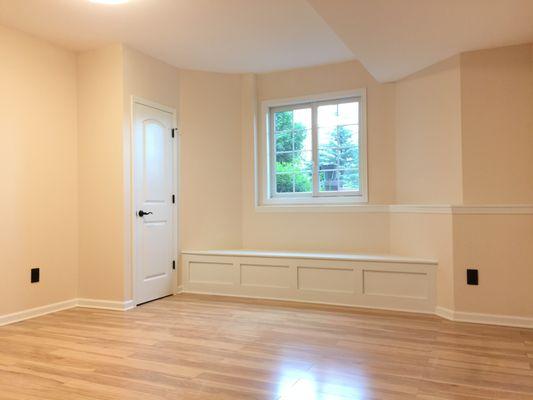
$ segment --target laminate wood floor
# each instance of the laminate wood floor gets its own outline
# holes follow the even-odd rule
[[[533,330],[455,323],[434,316],[266,301],[191,295],[179,295],[147,304],[127,312],[77,308],[52,314],[0,328],[0,400],[88,400],[233,399],[328,400],[366,399],[393,400],[407,399],[440,400],[533,399]]]

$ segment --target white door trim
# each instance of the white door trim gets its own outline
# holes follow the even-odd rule
[[[131,228],[130,236],[131,282],[133,305],[134,308],[138,303],[137,282],[137,267],[135,257],[135,247],[136,227],[135,220],[136,216],[135,201],[134,174],[134,157],[135,151],[134,147],[135,123],[134,105],[138,104],[154,108],[172,114],[173,126],[177,131],[174,137],[172,153],[173,163],[173,192],[175,195],[175,202],[173,206],[172,230],[173,234],[173,252],[176,268],[173,272],[173,294],[178,293],[178,273],[179,267],[178,258],[180,253],[179,246],[179,231],[178,226],[180,210],[180,194],[179,179],[180,171],[179,167],[180,151],[180,140],[181,132],[178,125],[177,114],[176,109],[133,95],[130,104],[130,163],[130,219],[129,223]]]

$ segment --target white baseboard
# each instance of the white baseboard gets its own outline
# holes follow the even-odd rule
[[[492,325],[506,326],[524,328],[533,328],[533,318],[515,316],[511,316],[491,314],[476,313],[456,311],[441,307],[437,307],[435,313],[437,315],[441,317],[452,321]]]
[[[72,299],[47,305],[29,309],[13,313],[0,316],[0,326],[2,326],[29,319],[52,313],[59,311],[68,309],[76,307],[78,304],[78,299]]]
[[[446,319],[454,321],[454,311],[443,307],[437,306],[435,310],[435,314],[440,317]]]
[[[122,302],[118,301],[112,301],[92,299],[75,299],[77,298],[68,300],[47,305],[29,309],[5,315],[0,315],[0,326],[2,326],[18,322],[37,317],[56,312],[76,307],[89,308],[103,309],[121,311],[125,311],[134,308],[136,303],[132,300]]]
[[[0,326],[6,325],[60,311],[77,307],[124,311],[134,308],[135,304],[133,300],[125,301],[124,302],[93,299],[71,299],[68,300],[0,316]],[[442,307],[436,307],[434,314],[451,321],[515,327],[524,328],[533,328],[533,318],[490,314],[475,313],[456,311]],[[235,296],[233,297],[261,298],[265,299],[264,297],[246,296]],[[292,301],[289,299],[270,298],[273,300]],[[184,292],[182,287],[178,287],[177,293]],[[420,311],[398,310],[399,311],[404,311],[420,313]],[[364,307],[369,308],[380,309],[377,307]],[[198,293],[206,295],[208,293]],[[321,304],[329,304],[327,303],[318,303]]]
[[[125,311],[134,308],[135,304],[133,300],[123,301],[115,301],[95,299],[79,298],[77,305],[78,307],[87,308],[103,309],[110,310]]]

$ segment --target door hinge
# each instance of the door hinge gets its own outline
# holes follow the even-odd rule
[[[174,138],[177,133],[178,133],[178,129],[176,128],[172,128],[171,131],[172,138]]]
[[[172,203],[175,204],[175,196],[173,193],[172,198]]]
[[[172,262],[172,269],[175,270],[176,268],[176,262],[174,259]]]

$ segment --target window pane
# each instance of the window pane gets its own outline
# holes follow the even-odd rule
[[[312,123],[312,112],[311,108],[307,108],[303,109],[298,109],[293,111],[294,129],[307,129],[307,130],[311,129]]]
[[[334,147],[340,147],[353,146],[357,145],[359,140],[358,129],[358,125],[339,125],[341,126],[334,127],[318,128],[318,147],[322,148],[327,146]]]
[[[295,129],[293,134],[294,142],[294,150],[298,151],[301,150],[312,151],[312,134],[310,129],[305,129]]]
[[[327,147],[319,150],[319,170],[328,169],[359,169],[359,152],[357,147],[351,147],[337,148]]]
[[[339,168],[339,153],[338,149],[334,148],[327,147],[319,150],[319,170],[330,170]]]
[[[352,102],[350,103],[342,103],[338,105],[338,125],[344,125],[359,124],[359,102]]]
[[[318,107],[317,121],[318,127],[330,127],[340,125],[359,125],[359,102],[351,102],[347,103],[324,105]]]
[[[317,123],[318,127],[333,127],[338,124],[337,111],[337,104],[331,105],[325,105],[317,107]]]
[[[294,153],[292,151],[290,152],[276,153],[276,172],[285,172],[292,169],[288,167],[291,167],[293,164],[293,158]]]
[[[339,171],[339,191],[359,191],[359,175],[358,170],[353,169],[351,170],[343,170]]]
[[[275,127],[275,131],[278,132],[284,131],[288,131],[292,130],[293,124],[293,112],[291,111],[285,111],[281,112],[276,112],[274,117]]]
[[[348,170],[323,170],[319,171],[319,190],[322,192],[331,192],[354,191],[359,191],[360,187],[359,169],[350,169]]]
[[[305,169],[307,170],[302,170],[295,174],[295,192],[300,192],[298,193],[307,192],[312,192],[312,170],[310,169]]]
[[[276,192],[279,193],[289,193],[293,192],[294,188],[294,176],[291,174],[276,174]]]
[[[359,144],[358,125],[353,124],[351,125],[338,125],[334,127],[329,127],[319,128],[318,133],[318,148],[319,190],[327,192],[348,191],[359,191]],[[352,122],[356,120],[348,113],[343,118],[347,121]],[[357,103],[347,103],[351,106],[346,108],[349,110],[357,109]]]
[[[280,153],[276,153],[276,175],[278,179],[276,184],[278,193],[297,192],[312,192],[312,151],[294,151],[296,152]]]
[[[338,147],[342,147],[353,146],[358,145],[359,138],[358,133],[358,125],[342,125],[337,127],[337,133],[333,142],[329,144]]]
[[[292,151],[293,149],[293,138],[292,131],[288,131],[290,132],[285,132],[279,133],[275,135],[275,142],[276,150],[277,152],[282,151]]]
[[[339,149],[337,154],[338,156],[338,165],[340,169],[359,169],[359,152],[357,147],[351,147],[347,148],[343,148]]]
[[[312,112],[311,108],[304,108],[302,109],[290,110],[286,111],[276,112],[274,117],[275,121],[274,128],[276,132],[289,131],[293,129],[298,130],[307,129],[307,130],[311,129],[312,123]]]
[[[323,170],[319,172],[319,191],[325,192],[338,191],[339,184],[338,179],[338,175],[337,170]]]
[[[318,128],[318,147],[321,148],[326,146],[330,146],[335,144],[337,139],[336,140],[337,132],[337,127],[335,126],[331,126],[329,127],[324,127]]]

